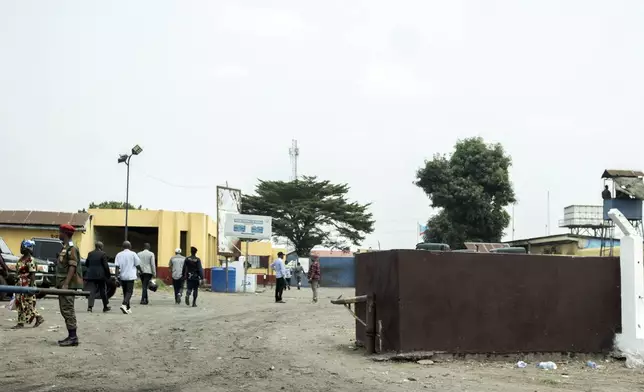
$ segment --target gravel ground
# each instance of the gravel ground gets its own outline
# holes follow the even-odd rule
[[[620,362],[596,359],[602,368],[592,370],[585,366],[585,360],[568,360],[553,371],[537,370],[532,363],[525,369],[515,368],[514,361],[462,360],[442,361],[427,365],[393,362],[374,362],[353,346],[354,320],[343,307],[329,304],[329,300],[340,295],[353,296],[353,289],[321,289],[321,303],[311,304],[309,290],[285,292],[286,304],[273,304],[271,290],[258,294],[217,294],[202,291],[198,308],[176,305],[168,292],[152,293],[149,306],[133,305],[133,315],[123,315],[117,309],[120,293],[112,301],[114,310],[107,314],[85,312],[86,300],[76,301],[81,345],[75,348],[60,348],[54,343],[65,336],[63,319],[57,312],[57,300],[48,298],[37,303],[47,321],[39,329],[9,330],[17,314],[1,308],[0,328],[3,344],[0,388],[1,392],[40,391],[293,391],[471,391],[530,392],[539,391],[630,392],[644,389],[644,373],[640,370],[629,370]],[[137,291],[134,303],[140,298]]]

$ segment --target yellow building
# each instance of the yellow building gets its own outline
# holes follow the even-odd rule
[[[270,241],[252,241],[254,242],[241,241],[240,246],[241,255],[244,256],[248,253],[250,262],[252,266],[248,271],[249,274],[256,274],[261,275],[265,274],[270,275],[274,273],[268,267],[272,261],[276,259],[277,255],[280,251],[286,254],[286,249],[282,248],[274,247]]]
[[[99,240],[104,243],[106,252],[113,257],[120,250],[124,237],[125,210],[99,209],[92,209],[85,213],[66,213],[31,211],[0,211],[0,235],[16,254],[19,250],[20,242],[24,239],[36,237],[57,237],[59,224],[72,224],[77,230],[73,240],[80,248],[81,256],[85,257],[94,247],[94,243]],[[208,215],[201,213],[192,213],[156,210],[130,210],[128,216],[128,239],[132,244],[134,250],[140,250],[146,242],[151,244],[152,251],[157,255],[159,267],[166,267],[176,248],[181,248],[185,255],[191,246],[195,246],[205,268],[219,265],[217,255],[217,225]]]
[[[91,244],[84,244],[85,236],[85,226],[89,218],[89,214],[85,213],[66,213],[34,211],[0,211],[0,236],[7,244],[13,253],[17,255],[20,251],[20,244],[24,239],[39,238],[58,238],[59,226],[62,224],[70,224],[75,227],[77,231],[72,240],[82,248],[87,247],[90,251],[92,248]]]

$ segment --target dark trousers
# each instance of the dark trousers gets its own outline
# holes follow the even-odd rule
[[[134,287],[134,281],[121,281],[121,285],[123,293],[123,300],[122,304],[126,306],[128,310],[129,308],[130,310],[130,301],[133,293]]]
[[[148,289],[150,281],[154,275],[146,273],[142,273],[140,278],[142,283],[142,293],[141,302],[144,303],[148,303]]]
[[[284,289],[286,285],[285,277],[281,277],[276,279],[275,298],[276,302],[278,302],[282,301],[282,296]]]
[[[88,308],[93,308],[96,296],[99,295],[102,301],[104,309],[108,306],[107,289],[105,280],[101,279],[102,280],[87,280],[87,290],[90,294],[88,300]]]
[[[62,295],[58,297],[59,301],[60,312],[65,321],[66,326],[69,332],[69,336],[75,336],[77,326],[74,303],[75,303],[75,296],[62,296]]]
[[[175,297],[176,300],[179,301],[181,297],[183,288],[183,279],[173,279],[173,285]]]
[[[188,279],[187,281],[187,285],[186,300],[187,302],[192,292],[193,300],[193,305],[194,303],[195,305],[198,294],[199,284],[199,280],[197,279]]]

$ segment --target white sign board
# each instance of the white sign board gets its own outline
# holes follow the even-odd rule
[[[242,239],[257,239],[261,240],[266,239],[270,239],[272,235],[272,218],[265,216],[246,215],[240,214],[227,214],[226,218],[224,236]]]

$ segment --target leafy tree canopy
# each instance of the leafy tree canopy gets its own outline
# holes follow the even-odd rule
[[[91,202],[88,209],[125,209],[127,204],[123,202],[113,201],[103,201],[105,202],[97,203]],[[138,208],[128,203],[128,209],[135,210],[141,210],[143,209],[141,205],[138,206]],[[86,209],[82,209],[77,212],[87,212]]]
[[[312,248],[317,245],[346,250],[350,244],[357,245],[365,239],[365,235],[373,232],[374,220],[368,210],[369,204],[361,204],[347,201],[348,184],[332,184],[331,182],[318,180],[316,176],[305,176],[300,179],[288,182],[280,181],[260,181],[256,188],[256,195],[242,195],[242,210],[244,214],[271,216],[273,235],[281,237],[285,237],[293,244],[298,255],[302,256],[309,255]]]
[[[426,161],[425,166],[418,170],[416,184],[430,197],[432,207],[439,208],[440,212],[428,220],[428,229],[425,233],[425,241],[447,243],[454,249],[463,248],[466,241],[500,242],[504,230],[510,222],[510,216],[504,208],[510,204],[516,202],[515,196],[508,170],[511,165],[511,159],[500,144],[486,144],[480,136],[457,141],[452,156],[436,154],[431,161]]]

